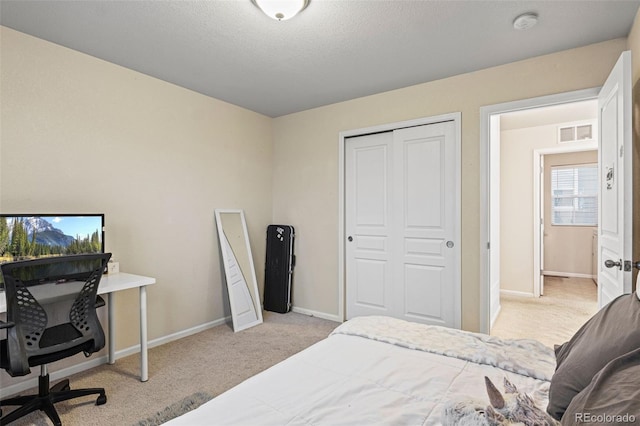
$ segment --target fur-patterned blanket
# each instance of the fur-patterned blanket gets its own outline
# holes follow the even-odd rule
[[[443,327],[413,323],[389,317],[377,316],[355,317],[344,323],[334,330],[331,334],[342,334],[359,336],[413,349],[461,359],[480,364],[490,365],[507,371],[542,380],[550,381],[556,366],[555,352],[538,341],[528,339],[508,340],[482,334],[469,332]]]
[[[490,406],[476,401],[451,401],[444,406],[443,421],[444,426],[494,426],[513,425],[536,426],[554,426],[559,424],[543,410],[535,406],[533,399],[527,394],[518,392],[517,388],[504,377],[505,396],[501,394],[489,378],[485,376],[485,382],[489,398]]]

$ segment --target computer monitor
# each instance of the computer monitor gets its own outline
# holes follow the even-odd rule
[[[93,253],[104,253],[104,214],[14,214],[0,213],[0,263],[54,256]],[[0,275],[0,287],[3,279]]]

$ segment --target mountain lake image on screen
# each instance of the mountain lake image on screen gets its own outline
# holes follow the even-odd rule
[[[104,214],[0,214],[0,263],[54,256],[104,252]],[[0,276],[0,284],[2,280]]]

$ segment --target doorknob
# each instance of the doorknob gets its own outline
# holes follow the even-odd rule
[[[609,259],[604,262],[605,267],[610,268],[614,267],[614,266],[618,267],[618,269],[622,270],[622,262],[621,260],[617,261],[614,261]]]
[[[351,242],[353,241],[353,237],[352,236],[348,236],[348,241]]]

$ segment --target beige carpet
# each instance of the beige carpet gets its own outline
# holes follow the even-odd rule
[[[70,377],[72,388],[101,386],[106,389],[108,401],[105,405],[95,407],[95,398],[89,397],[55,404],[64,426],[119,425],[131,425],[154,415],[168,406],[197,392],[203,392],[215,396],[248,378],[328,336],[338,323],[294,313],[280,314],[265,312],[265,323],[235,334],[228,325],[222,325],[186,338],[153,348],[149,352],[149,381],[144,383],[138,381],[139,367],[139,355],[118,359],[114,365],[104,365]],[[44,413],[38,411],[12,425],[51,425]]]
[[[570,339],[573,335],[597,310],[597,287],[592,279],[552,277],[545,277],[545,294],[539,298],[532,298],[501,295],[501,311],[491,331],[492,335],[507,338],[533,338],[552,348],[554,344],[560,344]]]

